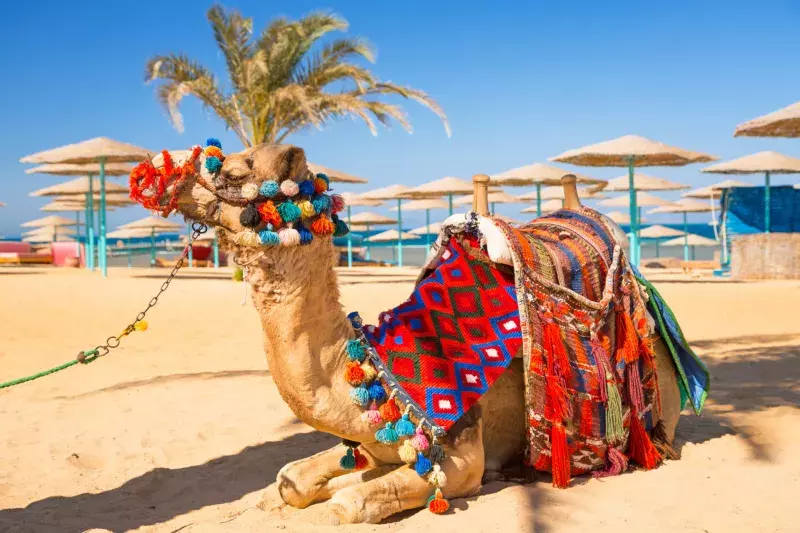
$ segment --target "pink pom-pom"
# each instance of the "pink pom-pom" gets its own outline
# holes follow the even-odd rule
[[[412,445],[417,451],[422,452],[428,449],[429,445],[428,440],[423,431],[422,428],[417,428],[415,436],[411,440]]]
[[[299,186],[296,182],[289,180],[284,180],[280,185],[281,193],[288,197],[293,197],[299,193]]]
[[[338,213],[343,211],[346,206],[346,201],[341,195],[337,194],[331,195],[332,209],[333,213]]]
[[[363,421],[371,425],[378,425],[382,423],[382,418],[378,410],[377,405],[375,401],[373,401],[369,410],[365,411],[361,416]]]
[[[281,245],[286,246],[296,246],[300,244],[300,235],[298,231],[292,228],[283,228],[278,231],[278,236],[280,240]]]

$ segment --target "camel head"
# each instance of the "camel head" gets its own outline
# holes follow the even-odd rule
[[[278,250],[285,247],[303,246],[312,242],[346,234],[348,227],[337,215],[345,206],[341,196],[330,193],[329,178],[323,174],[313,175],[308,169],[304,150],[290,145],[261,144],[237,153],[224,155],[217,140],[209,139],[206,147],[196,146],[189,152],[163,152],[154,158],[137,166],[131,174],[131,197],[146,207],[166,216],[173,211],[181,212],[186,219],[215,228],[223,246],[247,256],[243,249]]]

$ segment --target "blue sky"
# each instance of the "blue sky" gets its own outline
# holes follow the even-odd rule
[[[277,15],[296,17],[315,9],[333,10],[350,21],[350,34],[368,38],[378,49],[377,76],[426,90],[444,107],[454,131],[449,139],[435,115],[410,102],[407,106],[415,131],[411,136],[398,126],[373,137],[362,124],[348,121],[296,136],[289,141],[304,148],[312,161],[370,178],[370,185],[350,189],[357,192],[392,183],[418,184],[448,175],[467,177],[478,172],[490,173],[546,159],[568,149],[632,133],[728,159],[770,148],[800,158],[800,140],[732,138],[735,124],[800,100],[800,31],[800,3],[790,1],[552,2],[266,2],[262,0],[225,2],[255,19],[256,30]],[[19,222],[36,217],[46,200],[27,197],[29,191],[55,183],[59,178],[42,175],[27,176],[18,159],[25,154],[97,136],[105,136],[154,149],[187,147],[213,135],[220,137],[227,152],[241,148],[234,136],[190,99],[184,100],[185,134],[175,132],[142,77],[145,60],[156,53],[184,52],[225,74],[204,16],[209,2],[140,0],[136,2],[52,1],[15,2],[3,7],[7,24],[0,36],[4,81],[0,86],[3,104],[0,199],[10,205],[0,209],[0,235],[19,235]],[[700,174],[698,165],[676,169],[651,168],[644,172],[698,186],[723,178]],[[145,215],[139,207],[108,214],[110,227]],[[623,174],[621,169],[577,169],[607,179]],[[518,216],[518,207],[506,206],[500,212]],[[795,183],[796,177],[776,177],[777,183]],[[409,213],[409,225],[423,219]]]

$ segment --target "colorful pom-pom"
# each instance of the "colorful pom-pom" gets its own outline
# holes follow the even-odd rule
[[[385,400],[386,396],[385,390],[379,381],[373,381],[368,388],[370,395],[371,399],[379,402]]]
[[[296,228],[300,236],[300,245],[306,245],[310,244],[313,240],[313,234],[306,228],[301,226]]]
[[[340,459],[340,467],[344,469],[349,470],[355,469],[356,463],[354,455],[352,448],[348,448],[346,452],[345,456]]]
[[[327,235],[331,235],[335,230],[335,226],[333,222],[329,219],[326,216],[322,215],[311,224],[311,230],[314,234],[323,236]]]
[[[361,367],[358,362],[349,362],[346,367],[345,374],[345,378],[348,383],[353,386],[357,386],[361,384],[364,377],[364,373]]]
[[[382,422],[382,418],[378,410],[377,405],[374,400],[371,405],[369,410],[365,411],[361,416],[362,420],[370,425],[377,425]]]
[[[360,407],[365,408],[369,403],[370,398],[367,389],[363,386],[359,386],[351,388],[349,395],[352,402]]]
[[[244,246],[255,247],[261,244],[259,237],[253,230],[247,229],[249,230],[242,231],[235,234],[234,239],[234,243],[238,245]]]
[[[368,465],[368,461],[366,456],[360,453],[358,449],[354,449],[355,465],[355,470],[360,470],[366,468]]]
[[[355,361],[362,362],[366,356],[366,351],[364,346],[359,339],[352,339],[347,341],[346,346],[346,350],[349,360]]]
[[[261,216],[258,211],[253,204],[248,204],[247,206],[240,214],[239,220],[241,225],[247,228],[254,228],[260,225],[261,221]]]
[[[346,206],[346,202],[343,196],[336,194],[331,195],[332,213],[339,213],[343,211]]]
[[[429,458],[432,463],[441,463],[444,459],[444,449],[441,445],[434,443],[429,447],[428,454]]]
[[[210,145],[206,147],[203,151],[206,157],[216,157],[223,161],[224,157],[222,150],[217,146]]]
[[[259,188],[260,195],[271,198],[278,194],[280,190],[280,186],[276,181],[272,180],[267,180],[263,182]]]
[[[424,456],[421,452],[417,452],[417,457],[415,465],[415,470],[418,475],[423,476],[429,472],[432,468],[432,464],[430,460]]]
[[[412,444],[416,450],[421,452],[427,450],[429,446],[429,442],[422,429],[417,427],[415,436],[411,440]]]
[[[313,205],[310,201],[304,200],[297,203],[297,204],[301,211],[303,218],[312,218],[317,214]]]
[[[394,422],[400,419],[401,414],[399,409],[394,398],[390,398],[387,402],[380,406],[379,410],[383,419],[388,422]]]
[[[377,372],[373,366],[368,362],[361,363],[361,367],[364,372],[364,383],[372,383],[377,376]]]
[[[283,220],[278,210],[272,201],[267,201],[260,204],[259,203],[258,210],[261,216],[261,220],[265,223],[273,225],[273,228],[280,228],[283,224]]]
[[[280,189],[283,194],[288,197],[292,197],[298,194],[299,190],[299,186],[296,182],[289,180],[284,180],[280,185]]]
[[[329,188],[330,185],[330,179],[326,174],[322,173],[317,173],[315,177],[316,179],[320,179],[324,181]]]
[[[279,214],[283,221],[287,223],[291,223],[297,221],[301,216],[301,211],[299,207],[290,201],[285,202],[281,203],[277,206],[277,210]]]
[[[398,450],[400,460],[407,464],[414,464],[417,458],[417,453],[414,449],[410,442],[407,439],[400,447]]]
[[[306,196],[310,196],[314,195],[315,191],[314,184],[312,180],[306,180],[299,183],[299,194]]]
[[[449,504],[447,500],[443,498],[441,491],[438,488],[435,493],[428,502],[428,507],[431,512],[435,514],[443,514],[449,510]]]
[[[221,149],[222,147],[221,142],[216,138],[208,138],[206,141],[206,145],[209,146],[213,146]]]
[[[319,195],[312,198],[311,202],[313,206],[316,213],[321,214],[329,210],[331,206],[330,196],[324,195]]]
[[[322,194],[328,190],[328,182],[318,177],[313,180],[314,189],[317,194]]]
[[[222,168],[222,162],[219,158],[211,156],[213,157],[207,157],[205,161],[205,168],[214,175]]]
[[[446,486],[447,478],[445,474],[441,469],[440,464],[433,464],[433,470],[429,477],[429,482],[435,486],[440,487]]]
[[[282,228],[277,232],[282,246],[298,246],[300,243],[300,235],[298,231],[292,228]]]
[[[252,200],[256,198],[259,194],[259,189],[257,185],[252,183],[245,183],[241,188],[241,196],[247,200]]]
[[[265,229],[258,233],[259,239],[262,245],[269,246],[275,246],[280,244],[280,237],[276,232]]]
[[[410,436],[414,435],[415,431],[415,427],[413,423],[412,423],[408,414],[404,414],[400,420],[396,423],[395,428],[399,436]]]
[[[349,233],[349,228],[347,224],[336,215],[332,215],[332,220],[334,223],[334,227],[335,227],[333,236],[337,237],[343,237]]]
[[[389,444],[396,443],[398,439],[397,433],[396,433],[391,422],[387,422],[386,426],[376,432],[376,440],[384,444]]]

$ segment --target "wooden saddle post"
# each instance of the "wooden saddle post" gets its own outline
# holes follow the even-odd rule
[[[473,201],[472,210],[479,215],[486,216],[489,214],[488,191],[488,187],[490,179],[488,175],[482,174],[477,174],[472,177],[473,185]]]
[[[571,174],[562,176],[561,181],[564,192],[564,208],[572,210],[580,209],[581,205],[577,190],[576,183],[577,179],[575,175]]]

